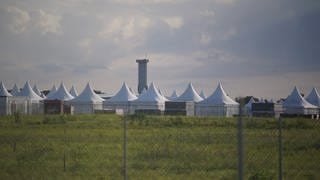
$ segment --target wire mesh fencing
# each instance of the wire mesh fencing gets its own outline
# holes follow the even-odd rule
[[[137,119],[128,119],[127,156],[128,177],[131,179],[155,179],[159,178],[182,179],[232,179],[236,178],[237,157],[236,136],[236,127],[233,121],[213,121],[208,118],[188,118],[177,116],[167,116],[159,117],[145,117]],[[228,128],[222,127],[226,125]]]
[[[48,116],[42,115],[32,116],[22,115],[0,117],[0,179],[7,179],[320,179],[320,124],[319,120],[300,118],[285,118],[281,119],[242,117],[242,125],[239,124],[239,117],[233,118],[171,116],[150,116],[142,115],[124,116],[108,115]]]

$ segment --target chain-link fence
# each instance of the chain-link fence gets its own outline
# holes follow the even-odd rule
[[[44,116],[16,115],[0,117],[0,179],[320,179],[320,121],[306,118],[268,118],[240,117],[232,118],[204,117],[164,116],[149,116],[143,115],[123,116],[110,115]]]

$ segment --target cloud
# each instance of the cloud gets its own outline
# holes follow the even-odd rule
[[[233,4],[237,1],[235,0],[214,0],[214,2],[218,4],[229,5]]]
[[[11,25],[10,23],[10,28],[13,32],[17,33],[21,33],[25,31],[26,30],[28,25],[31,20],[31,18],[28,12],[21,9],[17,7],[13,6],[9,6],[8,8],[7,6],[7,12],[11,14],[12,16]]]
[[[201,33],[200,39],[200,43],[204,45],[206,45],[210,43],[212,39],[211,36],[206,33]]]
[[[58,15],[54,15],[46,12],[45,11],[40,9],[38,12],[39,12],[39,19],[38,17],[37,25],[40,29],[41,33],[45,35],[45,34],[49,33],[56,34],[62,34],[62,31],[60,22],[62,18],[62,17]]]
[[[99,37],[112,40],[113,43],[126,47],[135,47],[143,43],[144,39],[144,34],[146,30],[152,26],[152,22],[151,21],[148,17],[142,16],[136,16],[124,17],[120,16],[115,18],[111,20],[106,23],[105,24],[102,29],[98,34]]]
[[[83,38],[85,39],[80,40],[77,45],[81,48],[85,50],[87,55],[88,55],[92,53],[92,49],[93,39],[91,38]]]
[[[200,15],[206,17],[214,17],[215,15],[215,11],[207,9],[203,11],[200,11]]]
[[[183,26],[184,22],[182,17],[176,16],[172,17],[169,17],[163,18],[163,20],[170,28],[175,29],[179,29]]]
[[[39,69],[44,72],[47,73],[59,73],[59,74],[64,72],[66,69],[67,68],[63,65],[55,63],[48,63],[44,64],[41,64],[37,65],[37,69]]]
[[[269,93],[274,91],[263,91],[268,86],[283,89],[291,85],[281,83],[276,79],[286,73],[303,74],[320,68],[320,61],[316,61],[320,56],[319,41],[320,24],[318,25],[320,3],[316,1],[305,2],[286,0],[270,0],[266,1],[246,0],[130,0],[64,0],[50,1],[32,0],[28,1],[6,0],[0,2],[0,74],[3,80],[12,82],[21,79],[40,79],[42,83],[51,85],[52,81],[64,79],[69,82],[78,85],[89,80],[94,82],[100,88],[107,90],[116,90],[123,80],[136,85],[137,79],[137,66],[134,59],[144,57],[147,52],[150,59],[148,74],[150,78],[162,87],[184,89],[187,81],[199,82],[202,89],[210,86],[210,92],[215,87],[217,80],[222,79],[229,83],[232,94],[239,85],[239,91],[246,92],[246,87],[240,86],[243,81],[250,85],[250,77],[274,75],[265,81],[254,78],[255,86],[254,91]],[[305,86],[311,86],[317,81],[305,78]],[[296,76],[289,76],[288,81],[294,82]],[[108,84],[104,83],[108,76]],[[233,87],[232,82],[238,82]],[[230,81],[235,78],[239,80]]]
[[[124,4],[138,5],[143,4],[158,4],[169,3],[173,4],[174,3],[178,3],[188,1],[186,0],[111,0],[114,2]]]

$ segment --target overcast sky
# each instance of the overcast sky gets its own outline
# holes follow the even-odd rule
[[[0,79],[10,89],[15,82],[21,87],[28,79],[32,84],[36,83],[40,89],[50,89],[53,84],[57,85],[63,80],[69,89],[73,84],[80,92],[88,81],[97,89],[114,94],[125,80],[133,89],[137,89],[137,66],[135,59],[146,57],[150,59],[148,66],[148,82],[154,81],[168,96],[175,88],[180,95],[189,82],[193,82],[198,91],[204,90],[206,95],[210,95],[221,80],[228,94],[232,97],[251,95],[268,98],[286,97],[296,84],[305,93],[309,93],[312,87],[320,88],[320,0],[314,0],[56,0],[52,1],[34,0],[0,0]]]

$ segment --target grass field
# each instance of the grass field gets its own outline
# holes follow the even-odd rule
[[[10,116],[0,117],[0,179],[122,179],[123,125],[123,117],[112,115],[43,116]],[[125,117],[128,123],[127,166],[129,179],[237,179],[237,118],[203,118],[172,116],[140,116]],[[304,119],[284,119],[283,126],[283,166],[285,179],[320,179],[320,122],[316,120]],[[254,119],[246,118],[244,122],[244,169],[245,179],[278,179],[278,125],[276,120],[266,118]]]

